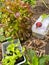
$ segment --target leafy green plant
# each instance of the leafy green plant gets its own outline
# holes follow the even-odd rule
[[[46,65],[46,61],[47,63],[49,60],[49,55],[45,55],[40,57],[37,56],[34,50],[30,49],[28,50],[27,51],[26,56],[27,60],[25,65]]]
[[[26,55],[27,61],[25,65],[27,64],[30,65],[38,65],[38,57],[36,55],[35,51],[31,49],[29,49],[26,51]]]
[[[36,4],[36,0],[24,0],[22,1],[27,2],[32,6]]]
[[[16,56],[17,55],[12,55],[14,56],[6,56],[2,61],[2,65],[14,65],[14,64],[16,61],[15,62]]]
[[[11,36],[13,38],[19,38],[21,40],[27,40],[25,39],[29,38],[30,32],[32,30],[29,30],[30,28],[29,27],[31,23],[30,23],[32,15],[33,15],[33,11],[31,9],[30,4],[24,2],[24,0],[22,3],[22,0],[15,0],[13,1],[9,0],[4,2],[4,8],[3,6],[0,10],[1,13],[2,11],[2,15],[0,15],[1,18],[0,23],[2,23],[4,26],[3,30],[4,28],[4,34],[5,32],[4,36],[6,37],[10,37]],[[28,37],[27,35],[28,33]],[[28,0],[28,1],[29,1],[30,0]],[[33,1],[32,0],[32,2],[33,2]],[[28,28],[29,28],[29,29],[28,29]]]
[[[23,46],[21,51],[19,48],[18,48],[20,44],[19,40],[15,45],[12,41],[11,44],[8,45],[7,50],[5,56],[6,57],[2,59],[2,65],[14,65],[16,63],[14,62],[18,62],[16,60],[18,59],[19,61],[19,57],[20,58],[23,56],[25,49]]]
[[[45,56],[41,56],[39,59],[39,65],[46,65],[46,64],[49,60],[49,55],[43,55]]]

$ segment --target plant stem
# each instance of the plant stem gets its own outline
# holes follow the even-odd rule
[[[44,0],[42,0],[42,1],[46,7],[47,8],[49,9],[49,8],[45,2]]]

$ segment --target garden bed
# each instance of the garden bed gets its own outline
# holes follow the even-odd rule
[[[47,35],[47,38],[44,39],[42,40],[41,39],[38,39],[33,36],[32,36],[32,33],[30,31],[31,34],[29,38],[27,41],[22,42],[22,45],[24,45],[25,47],[31,47],[32,48],[34,47],[35,50],[39,51],[40,53],[43,51],[44,54],[46,53],[46,54],[49,54],[49,34]],[[49,14],[49,9],[46,8],[43,4],[42,6],[39,5],[37,6],[33,9],[34,10],[34,13],[32,18],[32,22],[31,22],[30,28],[31,28],[31,26],[41,14],[46,13],[46,14]],[[1,54],[1,46],[0,46],[0,61],[1,61],[2,54]],[[42,51],[40,52],[39,48],[38,48],[40,46]],[[43,43],[41,46],[40,42]],[[35,44],[33,42],[35,42]],[[39,43],[38,45],[37,43]],[[49,65],[49,62],[48,65]],[[38,42],[36,43],[36,42]],[[44,46],[42,47],[42,46]],[[46,43],[46,44],[45,44]],[[37,49],[36,49],[37,48]],[[43,50],[44,50],[44,51]]]

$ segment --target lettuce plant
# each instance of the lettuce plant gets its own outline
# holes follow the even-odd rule
[[[14,65],[15,63],[15,61],[16,63],[18,59],[19,61],[19,57],[20,59],[23,55],[25,50],[23,46],[21,51],[19,48],[19,46],[20,42],[18,41],[15,45],[12,41],[11,44],[8,45],[5,56],[2,60],[2,65]]]
[[[15,58],[16,60],[16,55],[12,55],[14,56],[6,56],[2,61],[2,65],[14,65],[15,61],[16,62]]]

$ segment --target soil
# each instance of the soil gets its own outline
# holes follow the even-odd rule
[[[24,57],[23,56],[20,58],[16,59],[15,65],[18,63],[23,62],[24,61]]]
[[[34,13],[32,19],[32,24],[37,20],[40,15],[44,13],[49,14],[49,9],[47,9],[44,5],[40,6],[42,5],[39,5],[37,6],[33,9]],[[47,39],[43,39],[42,41],[48,43],[41,49],[46,50],[45,51],[46,54],[49,54],[49,38],[48,39],[46,38]],[[40,39],[38,39],[34,37],[30,36],[30,38],[24,43],[22,44],[25,45],[27,47],[28,47],[28,43],[27,45],[28,41],[32,41],[33,43],[33,40],[37,40],[41,41],[42,40]],[[0,55],[0,59],[1,61],[2,54],[1,54]],[[30,45],[29,46],[32,45],[30,46],[34,46],[29,42]],[[0,45],[0,53],[1,53],[1,47]],[[49,37],[49,34],[48,36],[46,37]],[[47,64],[49,65],[49,63]],[[39,45],[39,44],[38,43],[38,45]],[[36,49],[36,48],[35,47],[35,49]],[[43,48],[44,48],[45,49],[43,49]],[[38,50],[38,49],[37,48],[37,50]],[[0,63],[0,65],[1,65],[1,64]]]

